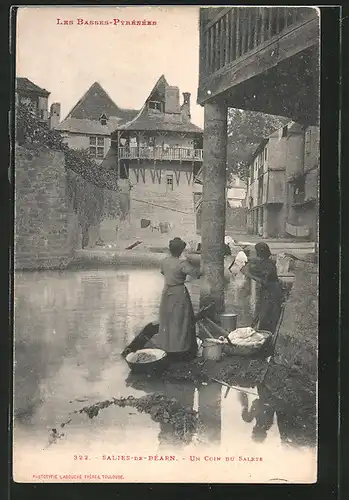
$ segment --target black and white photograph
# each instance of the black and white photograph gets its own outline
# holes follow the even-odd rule
[[[315,6],[23,6],[16,8],[16,44],[13,114],[15,200],[14,205],[13,478],[16,483],[316,483],[318,475],[318,337],[320,118],[320,10]]]

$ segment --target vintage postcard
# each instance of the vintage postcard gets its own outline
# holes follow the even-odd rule
[[[185,6],[19,7],[12,12],[16,19],[15,138],[15,183],[13,477],[18,483],[314,483],[317,479],[318,236],[320,11],[315,7]]]

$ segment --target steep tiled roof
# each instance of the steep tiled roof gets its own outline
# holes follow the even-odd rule
[[[130,121],[124,124],[118,125],[117,130],[153,131],[169,131],[201,133],[203,132],[201,128],[191,123],[185,123],[182,119],[181,114],[171,115],[173,114],[158,112],[154,110],[149,110],[147,105],[155,92],[165,97],[165,90],[169,86],[163,74],[156,83],[138,114]]]
[[[124,122],[129,121],[137,115],[138,110],[126,109],[119,108],[113,101],[99,83],[95,82],[87,91],[68,114],[67,118],[81,119],[98,120],[103,112],[109,117],[119,117]]]
[[[83,134],[98,135],[110,135],[121,121],[121,119],[113,116],[108,119],[106,125],[102,125],[99,120],[80,119],[72,118],[67,118],[55,127],[55,129],[60,131],[67,132]]]
[[[47,97],[51,94],[46,89],[42,88],[35,84],[27,78],[23,77],[17,77],[16,80],[16,90],[19,92],[28,93],[35,93],[39,95],[45,97]]]

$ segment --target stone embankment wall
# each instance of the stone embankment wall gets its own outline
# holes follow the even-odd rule
[[[64,267],[73,259],[74,250],[81,246],[81,239],[77,217],[69,205],[67,193],[67,186],[66,173],[63,153],[49,150],[39,151],[26,149],[18,146],[16,150],[15,165],[15,232],[14,236],[15,252],[15,269],[32,269],[59,268]]]
[[[276,344],[275,354],[276,352],[275,361],[290,367],[298,369],[305,375],[315,382],[317,378],[318,356],[317,357],[318,346],[318,266],[315,264],[297,261],[295,268],[295,277],[293,286],[285,308],[284,317]]]

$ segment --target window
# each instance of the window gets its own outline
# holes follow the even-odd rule
[[[155,137],[153,136],[149,136],[148,139],[148,146],[150,147],[154,147],[155,145]]]
[[[305,152],[307,156],[309,156],[311,152],[311,130],[309,130],[306,132],[305,141]]]
[[[264,159],[266,162],[267,158],[267,148],[265,148],[264,153]]]
[[[304,202],[305,192],[305,177],[301,177],[294,181],[294,203],[302,203]]]
[[[172,174],[168,174],[166,177],[166,180],[167,190],[173,190],[173,176]]]
[[[104,137],[97,136],[91,136],[90,139],[90,145],[89,150],[91,155],[96,158],[101,159],[105,158],[104,157]]]
[[[148,109],[156,110],[161,112],[163,108],[163,103],[162,103],[159,101],[149,101],[148,107],[150,108]]]
[[[107,125],[107,116],[104,114],[102,114],[99,120],[100,120],[101,125]]]
[[[288,127],[287,124],[284,128],[283,126],[282,132],[282,136],[283,138],[287,137],[288,133]]]

